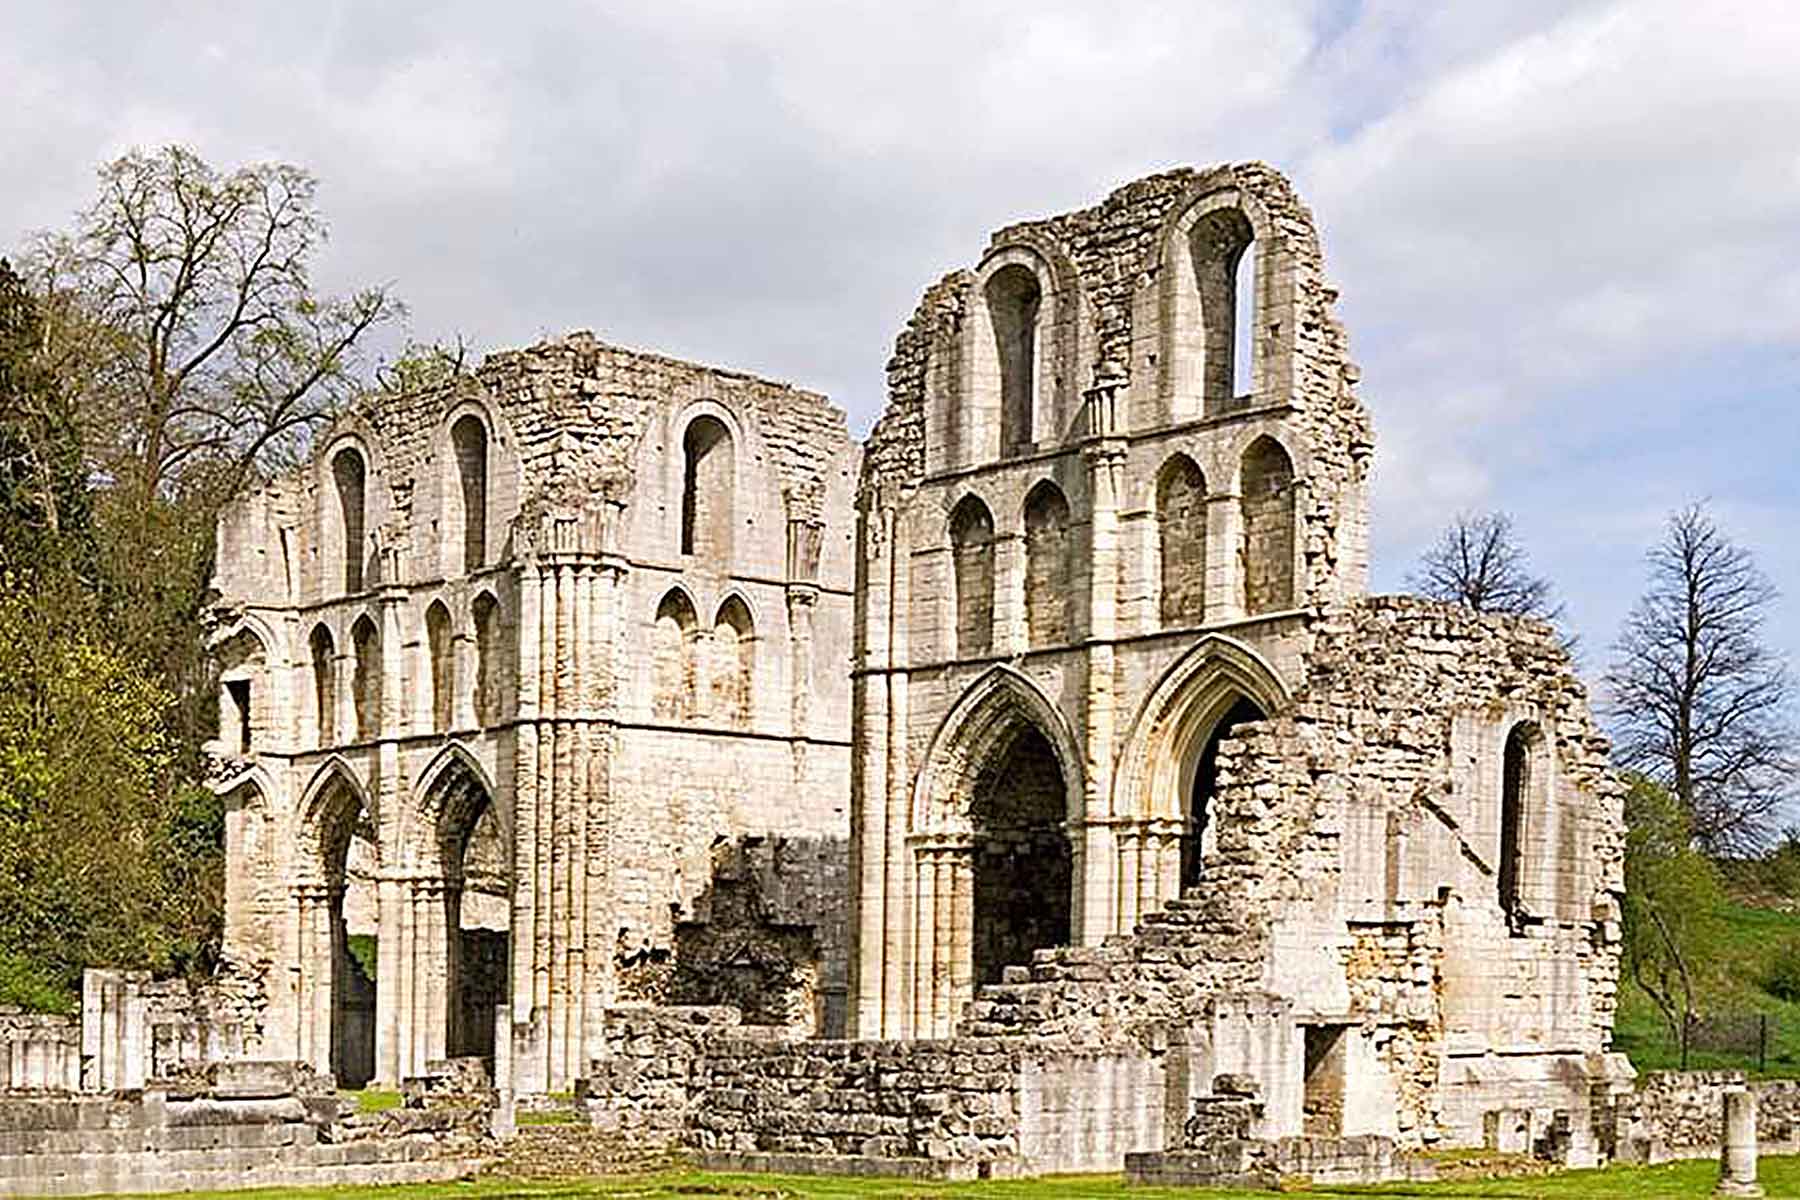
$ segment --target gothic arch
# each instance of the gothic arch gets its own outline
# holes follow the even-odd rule
[[[304,790],[298,808],[297,849],[296,864],[298,873],[316,883],[328,883],[334,848],[326,840],[335,835],[335,826],[344,821],[354,821],[358,812],[366,813],[372,822],[378,818],[373,797],[351,764],[341,755],[331,754],[315,773]]]
[[[964,797],[996,749],[1022,725],[1032,727],[1048,741],[1063,776],[1066,820],[1077,821],[1082,817],[1084,789],[1081,751],[1070,724],[1059,709],[1031,679],[1011,666],[997,663],[975,680],[941,721],[929,744],[914,789],[908,833],[968,833],[971,821]]]
[[[1239,699],[1246,699],[1271,717],[1286,709],[1291,694],[1269,663],[1249,645],[1224,635],[1208,634],[1167,669],[1141,705],[1129,731],[1114,779],[1113,815],[1141,819],[1183,819],[1181,804],[1192,782],[1181,777],[1191,773],[1196,747]]]
[[[412,789],[411,803],[403,813],[399,845],[408,865],[453,875],[460,867],[460,855],[449,854],[451,841],[468,835],[484,806],[494,805],[498,794],[494,780],[475,754],[460,741],[453,741],[444,746],[421,771]]]

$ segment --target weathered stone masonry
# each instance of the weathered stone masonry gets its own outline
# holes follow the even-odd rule
[[[1123,187],[1092,208],[999,230],[980,261],[933,284],[894,345],[887,408],[861,452],[821,396],[573,337],[490,359],[472,378],[372,403],[340,420],[307,467],[244,501],[221,524],[219,632],[230,843],[229,953],[267,989],[261,1043],[353,1081],[405,1079],[446,1055],[491,1056],[509,1090],[580,1089],[597,1123],[746,1164],[993,1174],[1119,1167],[1175,1179],[1221,1170],[1401,1173],[1396,1148],[1520,1138],[1590,1162],[1611,1135],[1594,1107],[1623,1077],[1608,1049],[1617,972],[1621,802],[1581,688],[1549,628],[1407,598],[1367,597],[1366,484],[1375,444],[1310,213],[1274,170],[1250,164],[1159,175]]]
[[[580,335],[491,358],[470,378],[360,406],[329,430],[308,466],[245,500],[222,520],[218,582],[232,885],[226,951],[267,974],[267,1049],[358,1080],[400,1081],[448,1054],[489,1055],[506,1038],[515,1085],[527,1091],[567,1089],[598,1050],[603,1009],[615,996],[660,995],[748,952],[760,977],[783,979],[788,996],[768,1014],[812,1030],[841,1025],[846,951],[840,902],[848,767],[849,502],[858,456],[839,413],[818,396],[742,375],[626,351]]]

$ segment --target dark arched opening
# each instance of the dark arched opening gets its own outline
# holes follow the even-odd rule
[[[1503,752],[1498,859],[1496,871],[1498,901],[1513,932],[1519,933],[1525,914],[1522,898],[1522,862],[1526,799],[1531,785],[1532,759],[1537,737],[1536,727],[1522,722],[1509,732]]]
[[[1238,725],[1265,719],[1266,714],[1252,701],[1240,695],[1217,721],[1203,743],[1195,759],[1187,797],[1187,831],[1183,836],[1181,854],[1181,885],[1184,890],[1198,883],[1202,875],[1205,843],[1219,784],[1218,758],[1221,745]]]
[[[1034,412],[1037,375],[1037,324],[1042,295],[1036,274],[1022,265],[1011,264],[993,273],[985,287],[985,297],[995,340],[1000,390],[1001,454],[1008,455],[1028,449],[1034,440]]]
[[[460,417],[451,428],[451,441],[458,472],[462,527],[462,572],[467,573],[479,569],[485,561],[488,481],[488,436],[486,426],[473,414]]]
[[[970,494],[960,501],[951,515],[949,527],[955,587],[956,617],[956,653],[961,658],[984,656],[991,652],[993,636],[994,568],[994,524],[989,508],[978,498]]]
[[[684,437],[684,470],[681,515],[681,553],[700,557],[715,569],[728,570],[731,564],[733,532],[734,449],[730,432],[723,422],[712,416],[698,416],[687,427]]]
[[[1046,480],[1034,487],[1027,498],[1023,511],[1026,557],[1025,596],[1029,647],[1034,648],[1061,645],[1070,639],[1069,607],[1076,590],[1071,561],[1070,510],[1067,500],[1056,485]]]
[[[366,521],[365,502],[366,469],[361,455],[352,449],[347,448],[337,453],[332,461],[332,473],[339,506],[343,579],[345,593],[356,593],[363,590],[365,579],[363,555]]]
[[[1029,965],[1034,950],[1068,944],[1071,933],[1072,856],[1066,828],[1067,786],[1051,742],[1034,726],[1026,724],[977,776],[971,803],[973,890],[972,969],[976,984],[998,982],[1005,965]]]
[[[373,820],[355,792],[343,781],[336,781],[320,812],[319,842],[326,887],[329,962],[322,965],[328,976],[326,996],[330,1007],[329,1064],[340,1088],[362,1088],[374,1076],[376,985],[379,952],[376,884],[379,862]]]
[[[506,1001],[510,943],[511,886],[505,842],[494,803],[484,785],[468,765],[458,762],[449,766],[432,789],[437,793],[439,851],[444,867],[446,1019],[445,1046],[448,1057],[480,1057],[492,1060],[495,1050],[496,1008]]]

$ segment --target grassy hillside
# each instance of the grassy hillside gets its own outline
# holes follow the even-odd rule
[[[1770,1017],[1768,1057],[1761,1075],[1800,1076],[1800,1003],[1772,995],[1766,986],[1784,951],[1800,957],[1800,915],[1733,903],[1720,906],[1720,935],[1708,962],[1697,969],[1695,1007],[1703,1017],[1758,1012]],[[1670,1069],[1680,1066],[1679,1051],[1654,1003],[1628,978],[1622,981],[1614,1047],[1628,1054],[1639,1070]],[[1690,1068],[1738,1068],[1757,1074],[1755,1055],[1695,1051],[1689,1055]]]

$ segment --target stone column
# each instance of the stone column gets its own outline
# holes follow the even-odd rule
[[[993,600],[992,613],[993,629],[990,640],[991,655],[1010,657],[1019,655],[1029,648],[1025,591],[1027,570],[1024,538],[1018,534],[1001,532],[1001,522],[1009,518],[1004,514],[995,514],[996,530],[993,545]],[[959,646],[957,658],[971,657],[965,648]]]
[[[852,688],[851,816],[850,879],[853,892],[852,1007],[849,1034],[864,1039],[891,1035],[884,1031],[885,938],[889,924],[885,878],[888,712],[887,707],[889,603],[892,568],[892,513],[889,508],[858,513],[857,627]]]
[[[1719,1196],[1742,1197],[1759,1197],[1765,1194],[1757,1180],[1758,1166],[1756,1096],[1744,1086],[1726,1088],[1722,1097],[1722,1143],[1720,1180],[1713,1194]]]
[[[376,990],[377,1003],[375,1072],[374,1083],[396,1089],[402,1081],[403,1040],[408,1034],[400,1001],[403,969],[408,966],[398,953],[399,931],[404,921],[407,902],[406,882],[384,873],[377,883],[377,919],[378,941]]]
[[[1087,427],[1093,440],[1083,449],[1090,479],[1090,521],[1087,679],[1083,735],[1085,787],[1081,814],[1070,814],[1075,893],[1071,906],[1072,941],[1079,945],[1096,945],[1121,925],[1114,901],[1116,893],[1130,889],[1114,887],[1122,871],[1114,828],[1111,807],[1111,774],[1117,714],[1114,642],[1117,636],[1118,548],[1118,503],[1125,459],[1124,443],[1117,436],[1116,394],[1125,380],[1108,373],[1103,363],[1095,386],[1086,393]]]

